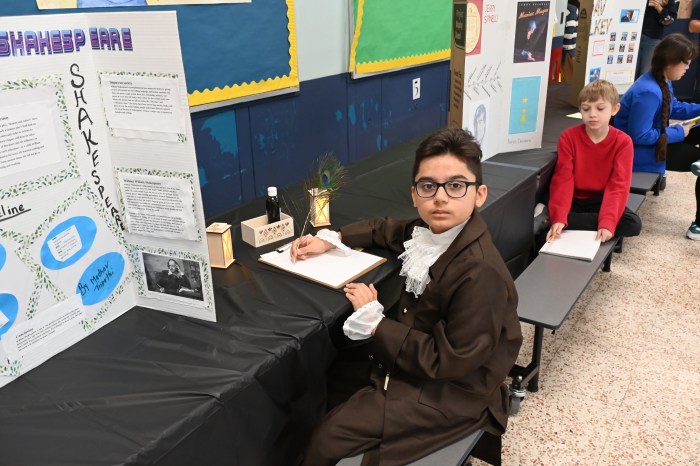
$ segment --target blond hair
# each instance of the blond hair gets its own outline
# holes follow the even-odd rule
[[[587,84],[579,93],[578,100],[579,108],[583,102],[595,102],[601,99],[609,102],[613,107],[619,103],[620,99],[619,93],[611,82],[604,80],[597,80]]]

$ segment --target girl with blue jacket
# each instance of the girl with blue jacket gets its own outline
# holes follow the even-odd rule
[[[633,141],[634,153],[633,171],[638,171],[664,174],[666,170],[682,172],[692,171],[698,178],[695,184],[696,210],[695,217],[687,232],[688,239],[700,240],[700,147],[700,127],[693,128],[694,123],[669,125],[669,119],[687,120],[700,116],[700,104],[681,102],[674,97],[671,82],[680,79],[688,69],[690,61],[698,55],[696,45],[683,35],[675,33],[665,37],[654,49],[650,71],[643,74],[625,93],[620,102],[621,107],[614,119],[614,126],[628,134]]]

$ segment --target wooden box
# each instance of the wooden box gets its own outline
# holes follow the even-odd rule
[[[270,224],[267,223],[267,214],[241,222],[241,227],[242,239],[247,243],[257,247],[272,243],[290,237],[294,236],[293,218],[282,212],[280,214],[281,220]]]

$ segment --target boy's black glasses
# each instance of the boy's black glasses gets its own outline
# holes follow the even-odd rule
[[[477,182],[457,180],[449,180],[443,183],[427,180],[414,181],[413,185],[418,196],[422,198],[431,198],[435,196],[439,188],[442,187],[445,191],[448,197],[453,198],[461,198],[465,196],[469,186],[478,186]]]

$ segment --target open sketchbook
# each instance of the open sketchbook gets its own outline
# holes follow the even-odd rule
[[[332,288],[338,289],[385,262],[385,258],[352,249],[350,256],[343,255],[340,251],[332,250],[320,255],[310,257],[305,260],[298,260],[292,263],[288,249],[281,252],[274,250],[261,256],[259,261]]]
[[[596,254],[600,246],[600,242],[595,239],[597,231],[564,230],[559,236],[544,245],[539,252],[548,254],[588,261],[592,261]]]

